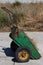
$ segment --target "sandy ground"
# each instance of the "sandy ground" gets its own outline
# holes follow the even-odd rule
[[[39,52],[40,53],[42,57],[38,60],[30,60],[29,62],[25,63],[20,63],[14,62],[14,54],[12,50],[11,52],[10,45],[11,41],[12,41],[9,36],[9,33],[11,32],[0,32],[0,65],[23,65],[21,64],[26,65],[43,65],[43,32],[26,32],[27,36],[28,36],[35,41],[37,47]]]

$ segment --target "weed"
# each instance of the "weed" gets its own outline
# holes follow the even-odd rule
[[[17,0],[14,4],[13,2],[13,6],[20,6],[22,4],[18,1]]]

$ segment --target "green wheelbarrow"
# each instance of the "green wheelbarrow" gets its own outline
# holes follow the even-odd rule
[[[14,27],[13,28],[10,34],[11,39],[12,37],[13,42],[11,44],[11,48],[15,53],[15,57],[18,62],[25,62],[29,60],[30,58],[33,59],[39,59],[41,57],[35,46],[33,45],[29,38],[25,35],[23,31],[18,32],[18,27]],[[15,14],[9,10],[9,9],[5,7],[1,7],[1,9],[2,9],[8,13],[10,17],[10,21],[11,21],[9,26],[9,28],[11,24],[12,26],[12,21],[13,23],[12,18],[13,16],[13,21],[15,18],[15,25],[17,26],[17,22],[16,24],[17,20]],[[11,16],[11,14],[12,14],[12,15]],[[16,33],[17,33],[17,34],[16,35]]]
[[[17,36],[16,34],[15,36],[13,35],[15,37],[12,37],[13,40],[11,44],[11,48],[15,53],[15,57],[18,62],[26,62],[30,59],[39,59],[41,56],[37,49],[36,48],[32,43],[30,40],[23,31],[20,31]],[[13,34],[14,34],[14,33],[13,32]],[[11,36],[10,35],[10,37],[11,37]]]

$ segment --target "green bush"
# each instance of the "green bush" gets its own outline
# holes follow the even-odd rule
[[[14,4],[13,2],[13,6],[20,6],[22,4],[18,1],[17,0]]]
[[[0,27],[4,26],[8,26],[9,24],[9,20],[7,15],[4,11],[0,9]]]

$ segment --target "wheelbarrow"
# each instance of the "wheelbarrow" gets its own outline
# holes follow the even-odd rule
[[[36,48],[32,43],[30,40],[23,31],[18,31],[18,28],[16,23],[16,26],[12,28],[12,30],[10,34],[10,36],[12,39],[13,40],[11,44],[11,48],[15,53],[15,57],[18,62],[25,62],[29,61],[30,57],[32,59],[39,59],[41,56],[37,49]],[[8,13],[10,17],[11,22],[12,21],[12,16],[13,18],[14,20],[14,15],[13,17],[14,13],[10,11],[10,10],[5,7],[1,7],[1,9],[2,9]],[[11,24],[13,23],[9,23]],[[15,19],[15,21],[16,21],[16,20]]]
[[[27,37],[25,33],[22,31],[20,31],[16,36],[15,34],[16,28],[11,29],[13,30],[10,34],[10,36],[12,39],[13,40],[11,44],[11,48],[15,53],[15,57],[18,62],[26,62],[30,60],[28,59],[39,59],[41,56],[37,49],[36,48],[30,40],[29,37]]]

